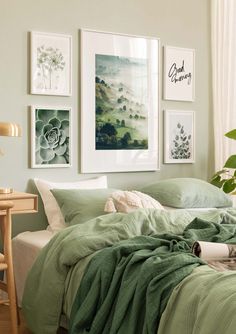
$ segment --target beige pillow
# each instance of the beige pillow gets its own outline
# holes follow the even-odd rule
[[[128,213],[133,211],[139,208],[153,208],[163,210],[165,210],[163,206],[156,200],[150,196],[145,194],[138,191],[121,191],[119,190],[115,192],[111,194],[111,195],[108,199],[105,205],[104,211],[107,212],[121,212]]]

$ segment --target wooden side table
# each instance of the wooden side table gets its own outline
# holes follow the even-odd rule
[[[14,192],[9,194],[0,194],[0,224],[1,232],[3,243],[3,253],[4,254],[0,253],[0,271],[5,271],[6,275],[6,282],[0,281],[0,288],[8,293],[10,308],[12,334],[18,334],[18,329],[19,317],[17,303],[15,283],[14,276],[13,264],[12,259],[12,246],[11,242],[12,228],[11,214],[17,214],[32,213],[37,212],[38,208],[38,199],[37,195],[19,192]],[[0,303],[7,302],[5,301],[0,301]]]
[[[38,211],[38,196],[34,194],[32,194],[21,192],[14,191],[13,193],[7,194],[0,194],[0,202],[3,201],[12,201],[14,205],[11,211],[11,214],[17,214],[34,213]],[[0,215],[5,215],[5,211],[0,211]]]

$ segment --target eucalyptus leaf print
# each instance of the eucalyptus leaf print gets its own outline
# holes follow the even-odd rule
[[[187,134],[185,130],[184,129],[184,125],[178,122],[175,136],[172,142],[171,149],[171,158],[174,159],[190,159],[191,155],[191,134]]]
[[[48,167],[55,165],[66,165],[70,164],[70,153],[69,149],[70,141],[70,123],[69,110],[40,109],[35,109],[35,161],[36,165],[49,165]]]

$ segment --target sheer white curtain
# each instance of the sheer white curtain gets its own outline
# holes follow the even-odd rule
[[[236,141],[224,137],[225,133],[235,128],[236,128],[236,0],[211,0],[211,17],[212,39],[212,62],[213,84],[213,101],[214,123],[215,151],[215,170],[221,170],[227,158],[232,154],[236,154]]]

